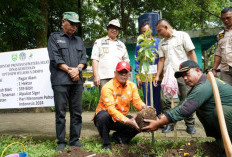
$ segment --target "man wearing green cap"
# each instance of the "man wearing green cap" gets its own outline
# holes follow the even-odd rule
[[[215,103],[212,87],[210,82],[207,78],[205,74],[203,74],[197,63],[193,61],[188,60],[180,64],[179,71],[175,72],[175,77],[177,78],[182,77],[184,80],[186,85],[192,87],[185,100],[179,104],[179,105],[172,109],[167,110],[164,114],[160,116],[160,119],[156,120],[145,120],[145,122],[150,122],[149,126],[142,128],[143,130],[152,131],[157,130],[159,127],[169,123],[174,123],[178,121],[182,120],[190,115],[196,111],[196,114],[203,125],[207,136],[214,137],[221,148],[223,148],[223,144],[219,125]],[[219,90],[220,95],[225,119],[230,139],[232,139],[232,86],[231,86],[216,78],[216,82]]]
[[[86,68],[87,64],[86,57],[86,50],[82,39],[74,34],[77,29],[78,24],[80,23],[78,14],[74,12],[63,12],[62,26],[62,30],[51,34],[48,40],[48,50],[50,61],[51,82],[54,95],[55,108],[56,116],[56,134],[58,141],[58,145],[56,150],[63,151],[66,145],[65,136],[65,117],[66,113],[67,105],[69,105],[70,117],[70,137],[69,146],[75,146],[80,147],[82,146],[79,140],[81,131],[82,121],[82,115],[81,117],[82,109],[82,97],[83,83],[82,70]]]

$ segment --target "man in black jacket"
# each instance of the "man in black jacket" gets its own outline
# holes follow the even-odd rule
[[[86,68],[87,64],[86,59],[86,50],[83,42],[81,38],[73,34],[77,29],[78,23],[80,23],[78,14],[74,12],[63,12],[62,26],[62,30],[51,34],[48,41],[48,50],[50,61],[51,82],[54,95],[56,118],[56,134],[58,141],[58,145],[56,150],[63,151],[66,145],[65,136],[65,118],[67,105],[69,105],[70,117],[70,137],[69,146],[75,146],[80,147],[82,146],[79,140],[82,124],[82,115],[81,117],[82,109],[82,95],[83,85],[82,70]]]

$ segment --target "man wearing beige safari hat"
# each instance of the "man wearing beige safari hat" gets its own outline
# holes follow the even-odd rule
[[[99,87],[100,92],[104,84],[114,77],[114,70],[116,67],[117,63],[121,61],[125,61],[129,62],[128,52],[127,51],[125,44],[116,38],[119,33],[119,30],[122,29],[120,26],[119,20],[115,19],[113,19],[108,23],[107,27],[108,35],[105,37],[98,39],[94,42],[94,44],[91,57],[94,76],[94,84],[98,87]]]
[[[86,58],[86,50],[83,42],[81,38],[74,35],[77,28],[78,23],[80,23],[78,14],[74,12],[63,12],[62,29],[58,32],[52,33],[48,40],[48,50],[50,61],[51,83],[54,94],[56,125],[56,134],[58,141],[57,151],[63,151],[66,145],[65,136],[65,118],[67,105],[69,104],[70,118],[70,139],[69,144],[70,146],[81,147],[82,145],[79,141],[81,131],[82,121],[82,115],[81,117],[82,109],[82,92],[83,88],[82,69],[85,69],[87,65]]]

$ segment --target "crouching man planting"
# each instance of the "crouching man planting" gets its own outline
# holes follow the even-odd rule
[[[101,95],[97,109],[93,119],[94,123],[98,130],[103,142],[103,148],[107,150],[111,149],[109,134],[110,130],[115,130],[112,136],[113,140],[120,144],[128,144],[132,138],[136,136],[139,132],[138,126],[134,118],[128,114],[130,107],[130,102],[132,102],[134,107],[139,111],[147,107],[140,98],[137,87],[133,82],[129,81],[130,73],[131,69],[129,63],[124,61],[122,61],[117,64],[115,73],[115,77],[104,85],[101,91]]]

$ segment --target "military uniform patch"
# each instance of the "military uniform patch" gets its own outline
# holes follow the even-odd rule
[[[108,47],[104,47],[102,48],[104,53],[108,53],[109,52],[109,48]]]
[[[218,34],[218,41],[223,38],[224,38],[225,31],[224,30]]]

